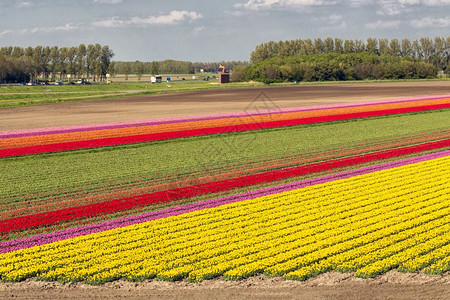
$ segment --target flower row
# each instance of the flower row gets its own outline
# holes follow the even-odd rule
[[[49,144],[5,149],[0,150],[0,157],[7,157],[42,153],[101,147],[145,142],[206,135],[266,129],[280,127],[327,122],[388,115],[449,108],[450,103],[445,103],[441,104],[409,107],[351,113],[294,119],[284,120],[249,123],[242,123],[212,127],[201,128],[143,134],[125,136],[94,139],[78,141],[53,143]]]
[[[131,225],[166,217],[217,206],[250,199],[261,196],[274,194],[313,185],[337,180],[387,169],[420,162],[447,156],[450,154],[450,150],[407,159],[362,168],[302,181],[263,189],[220,198],[203,201],[143,214],[91,225],[73,228],[65,230],[37,236],[0,243],[0,253],[12,251],[53,242],[74,237]]]
[[[335,115],[394,109],[444,104],[450,102],[450,98],[443,99],[429,100],[405,102],[364,106],[358,106],[345,108],[305,111],[299,112],[284,113],[274,112],[276,113],[257,116],[252,115],[235,118],[231,118],[212,120],[193,121],[165,124],[139,126],[110,129],[99,129],[81,132],[40,135],[28,137],[2,139],[0,149],[4,149],[52,144],[64,142],[73,142],[106,138],[124,137],[132,135],[138,135],[167,132],[207,128],[214,127],[231,126],[256,123],[261,123],[286,120]]]
[[[95,189],[87,184],[80,186],[79,192],[75,190],[68,193],[53,193],[46,187],[45,192],[29,194],[25,198],[16,189],[11,189],[9,194],[4,193],[0,210],[0,219],[7,219],[23,215],[27,215],[69,207],[85,205],[119,198],[123,198],[138,194],[144,194],[159,190],[166,190],[171,188],[191,185],[203,182],[220,180],[264,171],[270,169],[278,169],[328,159],[332,159],[338,156],[348,156],[390,148],[398,147],[435,140],[450,138],[450,132],[441,130],[406,136],[401,135],[385,139],[381,141],[377,140],[353,146],[348,149],[337,147],[321,150],[317,149],[298,154],[285,155],[281,158],[250,160],[244,163],[232,165],[225,168],[219,166],[206,170],[198,170],[194,172],[183,172],[183,174],[170,174],[137,181],[99,186],[97,181]],[[10,181],[2,180],[4,184],[13,183]],[[117,173],[123,174],[123,170],[118,169]],[[14,181],[18,180],[15,176]]]
[[[288,277],[302,276],[292,273],[309,266],[318,272],[360,257],[367,258],[357,266],[357,273],[363,276],[385,271],[390,268],[445,246],[445,238],[449,230],[450,203],[446,201],[450,192],[450,156],[439,158],[278,193],[159,219],[73,238],[52,243],[0,254],[0,275],[2,279],[16,281],[35,276],[45,280],[103,282],[120,278],[136,280],[155,277],[167,280],[186,278],[201,280],[222,275],[237,279],[263,272],[273,276],[284,275]],[[443,261],[434,257],[429,264]],[[417,246],[417,242],[425,245],[423,249]],[[379,244],[385,251],[380,253]]]
[[[35,227],[56,224],[63,221],[95,216],[128,209],[157,203],[170,202],[178,199],[185,198],[237,188],[266,182],[270,182],[296,176],[358,164],[408,154],[450,146],[450,139],[440,141],[371,153],[300,166],[276,170],[213,182],[209,182],[186,187],[183,187],[136,196],[118,199],[81,206],[65,208],[60,210],[19,217],[0,221],[0,233],[3,233]]]
[[[195,121],[210,120],[229,118],[234,118],[246,116],[256,116],[270,114],[274,113],[272,108],[267,110],[262,110],[239,112],[220,114],[203,115],[187,117],[181,117],[160,119],[156,119],[133,121],[127,121],[111,123],[82,125],[76,126],[67,126],[48,128],[32,129],[8,131],[0,131],[0,139],[40,135],[87,131],[96,130],[112,129],[129,127],[153,125],[174,123]],[[288,113],[315,110],[343,108],[372,105],[397,103],[439,99],[448,98],[448,96],[442,95],[443,96],[421,97],[416,97],[412,98],[371,101],[365,101],[354,103],[333,104],[310,106],[287,108],[278,108],[276,112],[283,113]]]

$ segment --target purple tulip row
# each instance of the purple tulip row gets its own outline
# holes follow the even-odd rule
[[[414,101],[429,100],[449,97],[450,95],[439,95],[441,96],[425,97],[419,97],[400,99],[390,99],[374,101],[367,101],[355,103],[347,103],[328,105],[321,105],[278,109],[275,113],[273,109],[219,114],[202,115],[198,116],[182,117],[147,120],[118,122],[110,123],[92,124],[76,126],[68,126],[45,128],[30,129],[24,130],[0,131],[0,139],[7,138],[13,138],[38,135],[55,134],[75,132],[81,132],[95,130],[100,130],[121,128],[154,125],[167,124],[180,122],[199,121],[211,120],[227,118],[264,115],[276,113],[287,113],[314,110],[323,109],[330,109],[352,107],[368,105],[376,105],[382,103],[386,104],[391,103],[396,103]]]
[[[446,156],[450,155],[450,150],[435,153],[372,166],[362,168],[293,183],[286,184],[243,193],[180,206],[123,218],[115,220],[78,227],[68,229],[61,231],[8,241],[0,243],[0,253],[10,252],[21,249],[76,237],[93,233],[131,225],[135,224],[168,217],[231,203],[292,190],[327,182],[347,178],[372,172],[410,164]]]

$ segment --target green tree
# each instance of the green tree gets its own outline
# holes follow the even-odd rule
[[[401,47],[400,43],[398,39],[392,39],[389,43],[389,54],[395,56],[400,56],[401,54]]]
[[[263,44],[256,46],[255,50],[250,54],[250,59],[251,63],[257,63],[269,58],[269,54],[265,45]]]
[[[379,50],[379,54],[384,55],[389,54],[390,49],[389,46],[389,42],[387,38],[382,38],[378,39]]]
[[[334,41],[334,51],[338,53],[342,53],[344,52],[343,41],[343,40],[339,38],[335,38]]]
[[[76,68],[78,77],[82,77],[86,72],[86,64],[87,48],[85,44],[80,44],[78,47],[77,51],[76,64]]]
[[[51,80],[54,81],[56,76],[56,75],[60,69],[61,54],[59,49],[58,46],[55,46],[51,48],[50,57],[50,61],[49,70],[51,74]]]
[[[325,47],[324,43],[321,38],[318,38],[314,39],[315,54],[316,53],[324,53],[325,51]]]
[[[361,53],[366,51],[366,47],[363,40],[357,39],[354,42],[354,51],[357,53]]]
[[[413,56],[413,50],[411,42],[408,38],[403,38],[401,42],[401,56]]]
[[[100,56],[99,49],[100,48],[95,46],[97,45],[90,44],[87,46],[86,61],[86,77],[89,79],[91,75],[95,69],[96,61],[97,61],[99,56]]]
[[[345,40],[344,43],[344,53],[351,53],[355,52],[355,44],[353,40]]]
[[[117,63],[113,61],[112,60],[108,68],[108,75],[109,73],[111,77],[115,77],[117,73]]]
[[[333,38],[329,37],[327,37],[324,41],[324,49],[325,53],[330,53],[334,51],[334,42]]]
[[[231,81],[236,82],[241,82],[246,81],[246,68],[242,66],[238,66],[234,68],[231,74]]]
[[[43,70],[42,69],[41,59],[43,55],[43,47],[41,46],[36,46],[33,50],[32,58],[33,58],[34,74],[33,76],[34,80],[37,80],[39,75]]]
[[[12,53],[11,52],[12,57],[19,58],[24,55],[24,49],[20,47],[17,47],[17,46],[13,48]]]
[[[66,56],[67,54],[66,74],[71,74],[69,75],[73,76],[77,73],[76,70],[76,62],[77,48],[73,47],[69,47],[68,49],[67,47],[67,51]]]
[[[109,66],[111,62],[111,60],[114,55],[113,51],[110,49],[108,45],[104,45],[106,46],[101,47],[100,54],[100,59],[99,63],[100,67],[100,71],[99,76],[100,74],[100,80],[104,80],[106,78],[106,74],[108,73]]]
[[[143,62],[139,61],[136,61],[134,64],[134,69],[135,73],[138,78],[138,81],[141,81],[142,76],[144,72],[144,66]]]
[[[61,48],[60,49],[59,67],[60,75],[60,79],[61,79],[67,75],[67,71],[68,55],[68,49],[67,47],[63,47]]]
[[[150,69],[150,74],[154,75],[158,75],[160,71],[159,69],[160,67],[158,62],[157,61],[153,61],[151,64]]]
[[[412,42],[412,48],[414,55],[414,57],[418,60],[422,60],[423,58],[423,53],[422,48],[418,40],[417,39]]]
[[[374,54],[378,54],[379,53],[378,48],[378,40],[375,38],[368,38],[367,41],[366,49],[368,53]]]
[[[434,47],[433,40],[429,37],[423,37],[421,38],[420,39],[420,45],[423,55],[423,59],[428,62],[430,62],[434,54]]]
[[[128,80],[129,75],[131,71],[131,63],[127,62],[126,62],[123,67],[123,72],[125,76],[125,80]]]

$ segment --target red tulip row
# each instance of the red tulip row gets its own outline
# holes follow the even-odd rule
[[[0,233],[4,233],[42,226],[55,224],[64,221],[89,217],[130,209],[134,207],[149,205],[157,203],[174,201],[178,199],[227,190],[257,184],[285,179],[291,177],[353,165],[404,155],[430,150],[444,148],[450,146],[450,139],[399,148],[370,153],[294,167],[270,171],[228,179],[213,182],[209,182],[196,185],[155,192],[147,194],[91,204],[83,206],[71,207],[59,210],[8,219],[0,221]]]
[[[404,113],[450,108],[450,102],[444,104],[432,105],[402,108],[374,111],[315,117],[296,119],[266,122],[243,124],[197,129],[137,135],[121,137],[108,138],[71,142],[67,142],[17,148],[12,148],[0,150],[0,157],[7,157],[43,153],[100,147],[144,142],[205,135],[255,130],[297,125],[344,120]]]
[[[7,219],[15,217],[40,213],[75,206],[80,206],[143,194],[185,186],[237,177],[275,169],[286,168],[303,164],[333,159],[345,156],[359,155],[359,154],[406,146],[421,143],[450,138],[450,132],[438,131],[438,134],[429,132],[405,136],[400,135],[348,148],[338,148],[315,150],[275,159],[269,158],[256,161],[248,161],[232,167],[203,170],[192,173],[162,176],[155,178],[111,185],[97,186],[94,190],[88,186],[84,186],[78,190],[54,195],[46,194],[31,195],[19,201],[9,201],[5,197],[0,207],[0,219]]]

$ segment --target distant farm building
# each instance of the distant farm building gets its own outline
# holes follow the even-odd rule
[[[230,74],[226,69],[224,66],[220,65],[219,70],[219,82],[220,84],[229,83],[230,81]]]
[[[151,76],[151,83],[161,83],[162,81],[162,76]]]

